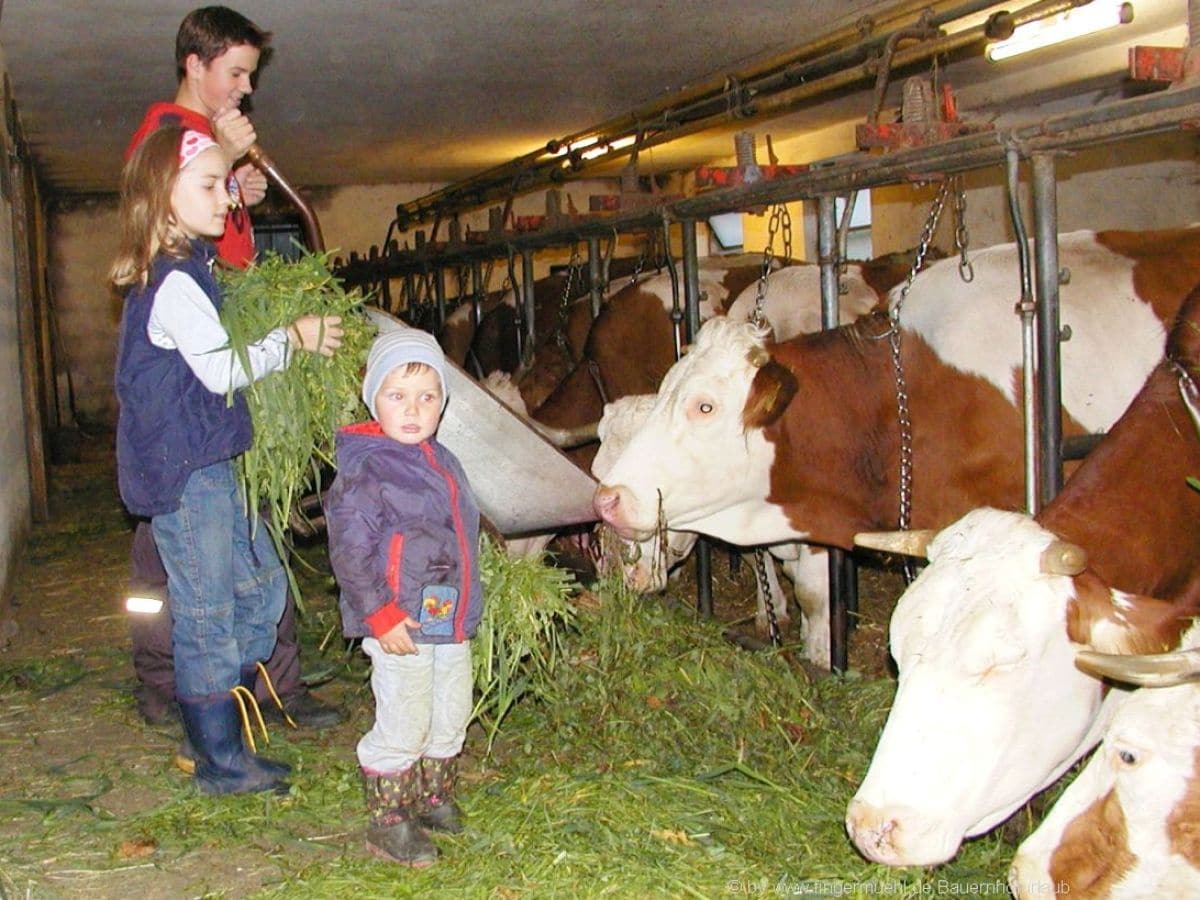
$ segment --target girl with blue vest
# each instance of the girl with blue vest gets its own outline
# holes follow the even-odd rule
[[[122,178],[120,246],[110,277],[117,290],[125,292],[116,375],[118,401],[117,464],[120,495],[131,514],[148,517],[167,572],[174,621],[172,633],[177,697],[186,733],[198,757],[194,779],[202,792],[217,794],[286,789],[287,765],[260,758],[244,748],[234,687],[254,683],[257,663],[270,655],[286,592],[286,576],[267,531],[247,515],[236,481],[233,460],[251,446],[252,424],[244,396],[227,394],[286,366],[296,349],[332,355],[341,342],[340,317],[305,316],[248,347],[249,372],[237,359],[218,317],[222,299],[212,268],[216,252],[211,240],[222,235],[231,201],[225,185],[231,163],[212,137],[174,125],[162,127],[147,137],[127,163]]]

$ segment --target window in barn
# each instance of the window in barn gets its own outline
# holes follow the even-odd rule
[[[860,191],[854,206],[847,236],[846,256],[847,260],[869,260],[873,257],[871,234],[871,200],[869,191]],[[835,212],[839,227],[846,205],[846,198],[838,196],[835,200]]]
[[[712,240],[710,249],[713,255],[724,255],[742,252],[744,239],[743,228],[743,214],[739,212],[732,212],[709,217],[708,224]]]
[[[297,259],[306,247],[304,235],[300,222],[297,218],[268,215],[255,217],[253,224],[254,239],[257,252],[273,251],[286,260],[293,261]]]

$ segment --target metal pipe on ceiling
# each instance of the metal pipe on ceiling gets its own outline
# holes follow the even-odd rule
[[[861,80],[873,72],[871,57],[896,33],[912,28],[918,22],[934,28],[1000,5],[996,0],[931,0],[901,3],[875,16],[867,16],[788,53],[781,54],[741,70],[708,79],[638,109],[576,133],[548,142],[546,146],[397,207],[397,218],[405,228],[452,210],[470,208],[565,179],[564,159],[576,175],[590,164],[578,152],[565,156],[555,155],[584,141],[610,148],[601,158],[605,164],[643,149],[714,127],[732,119],[763,118],[762,100],[770,92],[783,91],[795,102],[814,95],[809,92],[792,93],[787,87],[847,67],[855,74],[850,82]],[[1043,0],[1027,9],[1051,6],[1056,10],[1088,0]],[[972,30],[972,40],[950,43],[933,51],[941,52],[983,39],[982,28]],[[630,146],[611,148],[612,142],[632,139]],[[766,111],[782,109],[780,103],[771,103]],[[836,87],[840,82],[819,82]]]
[[[630,231],[660,226],[664,212],[671,218],[701,220],[713,215],[782,202],[790,202],[902,182],[923,176],[931,178],[1004,162],[1007,148],[1018,148],[1023,154],[1060,149],[1067,150],[1175,129],[1194,118],[1200,98],[1200,84],[1184,84],[1174,88],[1064,114],[1006,130],[967,135],[930,146],[897,151],[884,157],[862,154],[790,176],[718,190],[652,208],[571,223],[562,227],[506,237],[501,241],[477,244],[451,242],[450,249],[427,243],[415,250],[392,253],[370,260],[357,259],[339,266],[339,275],[350,284],[372,283],[382,277],[395,277],[422,265],[445,265],[475,258],[501,258],[512,247],[522,252],[567,244],[595,235],[607,238],[615,231]]]

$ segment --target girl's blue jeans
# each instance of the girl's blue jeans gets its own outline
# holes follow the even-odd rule
[[[199,469],[189,475],[178,510],[152,518],[153,534],[168,576],[168,589],[174,623],[172,632],[176,693],[181,698],[206,697],[225,693],[238,684],[242,667],[270,657],[276,639],[276,625],[283,612],[287,587],[286,575],[265,525],[247,517],[231,459]]]

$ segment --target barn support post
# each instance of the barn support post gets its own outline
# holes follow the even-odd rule
[[[601,283],[601,257],[599,241],[599,236],[592,235],[587,238],[588,256],[589,286],[591,309],[593,319],[599,315],[603,299],[603,287]]]
[[[1038,479],[1040,504],[1044,505],[1054,498],[1062,486],[1061,373],[1059,293],[1060,277],[1057,234],[1058,228],[1055,157],[1050,153],[1035,153],[1031,156],[1035,242],[1034,248],[1037,316],[1037,369],[1040,443],[1038,458]]]
[[[525,346],[527,353],[531,353],[535,344],[535,307],[533,250],[525,248],[521,250],[522,261],[521,296],[524,308]]]
[[[848,669],[848,643],[851,613],[857,606],[857,575],[852,556],[841,548],[829,547],[828,554],[830,625],[830,661],[832,671],[840,673]],[[839,327],[839,262],[835,195],[823,194],[818,197],[818,256],[820,272],[822,329],[829,329]]]
[[[691,344],[700,326],[699,302],[700,298],[696,219],[689,218],[680,220],[683,265],[685,328],[686,341]],[[700,614],[709,618],[713,615],[711,552],[711,542],[703,536],[697,541],[696,552],[697,607]]]

